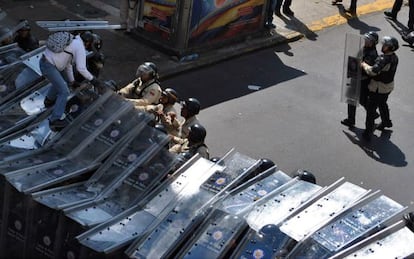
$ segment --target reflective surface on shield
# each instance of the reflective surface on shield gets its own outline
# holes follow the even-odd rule
[[[344,61],[342,83],[341,97],[341,101],[350,104],[357,105],[359,101],[360,92],[361,70],[360,64],[362,57],[362,49],[364,44],[364,40],[362,36],[347,33],[345,41]]]
[[[277,188],[292,179],[279,169],[278,171],[263,179],[254,183],[247,188],[228,197],[221,203],[220,209],[230,214],[237,215],[242,211],[249,205],[265,196]]]
[[[281,230],[292,238],[298,241],[305,237],[321,224],[337,215],[338,212],[349,206],[368,192],[364,189],[351,183],[346,182],[322,198],[312,204],[297,215],[282,224],[280,228]]]
[[[58,161],[48,163],[44,165],[40,165],[34,168],[27,168],[14,173],[10,173],[7,177],[9,183],[13,185],[18,191],[29,192],[35,191],[55,183],[66,179],[86,172],[98,166],[115,145],[119,141],[125,136],[125,133],[135,125],[134,115],[136,112],[131,105],[129,110],[120,111],[108,119],[110,124],[103,125],[95,132],[91,132],[92,136],[88,137],[70,152],[74,154],[63,158]]]
[[[370,258],[374,259],[379,258],[412,258],[408,256],[414,255],[414,233],[405,227],[379,240],[377,240],[344,258],[352,259],[350,258],[364,258],[368,259]]]
[[[221,171],[217,171],[203,183],[199,186],[193,184],[191,193],[184,193],[178,197],[176,204],[164,218],[158,226],[151,231],[149,235],[144,238],[139,242],[135,243],[130,247],[135,247],[135,251],[132,257],[148,257],[159,256],[163,257],[170,249],[174,249],[175,243],[180,241],[190,230],[196,224],[201,222],[204,212],[199,210],[206,205],[215,194],[219,191],[230,185],[236,178],[244,173],[247,173],[247,169],[254,165],[256,160],[236,152],[230,156],[223,159],[225,169]]]
[[[93,226],[108,220],[136,204],[143,198],[146,193],[168,173],[173,164],[174,158],[167,150],[163,150],[156,156],[159,159],[153,159],[146,162],[146,166],[142,165],[137,168],[141,163],[138,162],[135,153],[130,153],[127,157],[128,161],[134,159],[134,163],[130,168],[126,168],[122,174],[124,176],[115,178],[116,174],[111,178],[115,179],[110,187],[104,189],[100,200],[95,201],[72,208],[65,212],[66,216],[71,218],[84,226]],[[101,184],[95,183],[87,189],[97,187],[101,188]],[[113,189],[118,186],[114,192]],[[147,162],[154,162],[150,164]],[[153,152],[150,150],[147,152]]]
[[[268,197],[266,197],[254,207],[248,215],[246,215],[246,219],[251,229],[258,231],[264,226],[270,224],[276,225],[283,221],[288,216],[300,205],[307,200],[314,194],[322,188],[320,186],[304,181],[298,181],[286,190],[283,190],[279,193],[275,193]]]
[[[180,193],[187,188],[192,189],[193,184],[200,185],[200,181],[209,177],[217,170],[222,170],[221,167],[206,159],[200,158],[189,167],[189,168],[179,175],[173,182],[160,186],[155,195],[146,204],[129,209],[112,220],[102,224],[86,232],[78,237],[79,242],[83,245],[88,247],[98,252],[108,252],[127,243],[133,239],[141,236],[147,228],[157,220],[157,217],[162,217],[166,212],[166,208],[171,207],[171,203],[175,200]]]
[[[183,258],[217,258],[223,254],[224,250],[230,246],[234,241],[234,237],[239,235],[240,232],[244,229],[243,226],[246,226],[245,220],[241,217],[227,214],[220,211],[217,211],[212,219],[199,236],[197,240],[192,241],[193,245],[188,249],[187,249],[183,255]]]
[[[345,247],[350,245],[357,240],[372,234],[373,230],[378,231],[383,227],[383,222],[393,216],[398,212],[403,210],[404,207],[387,197],[383,195],[362,206],[357,206],[348,213],[340,217],[332,223],[327,225],[313,234],[310,238],[289,256],[294,257],[303,257],[326,258],[334,254]]]

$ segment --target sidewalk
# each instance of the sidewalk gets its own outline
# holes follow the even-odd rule
[[[349,1],[344,0],[343,5],[332,6],[330,0],[293,0],[292,9],[295,13],[295,17],[273,17],[277,28],[266,33],[262,37],[252,38],[240,43],[203,53],[199,53],[199,58],[190,62],[179,62],[177,57],[172,57],[142,41],[138,37],[125,35],[120,31],[98,31],[103,40],[103,49],[107,59],[104,70],[103,79],[112,79],[122,84],[128,82],[134,77],[136,66],[145,61],[152,61],[156,63],[159,69],[162,79],[196,68],[208,65],[260,49],[283,43],[294,41],[304,37],[310,40],[317,40],[317,31],[328,27],[342,24],[348,21],[346,16],[343,12],[344,8],[349,8]],[[60,0],[14,1],[0,0],[0,7],[16,20],[23,18],[30,19],[30,21],[45,20],[60,20],[66,18],[73,20],[80,19],[87,19],[94,20],[99,19],[108,21],[112,24],[118,24],[119,20],[118,0],[86,0],[70,1]],[[358,16],[390,8],[394,0],[358,0]],[[33,33],[40,39],[45,39],[48,33],[36,26],[32,26]]]

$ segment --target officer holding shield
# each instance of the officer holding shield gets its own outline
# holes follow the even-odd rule
[[[378,57],[372,66],[365,62],[362,62],[361,67],[372,79],[368,86],[369,91],[367,107],[366,128],[363,134],[363,138],[369,141],[374,130],[375,110],[379,108],[382,123],[378,127],[379,130],[384,130],[385,128],[389,128],[393,126],[390,118],[387,100],[389,95],[394,88],[394,78],[398,64],[398,58],[395,52],[399,47],[399,44],[396,38],[389,36],[385,36],[382,40],[382,54]]]
[[[363,48],[362,61],[370,65],[373,65],[378,55],[376,48],[376,44],[378,43],[378,33],[371,31],[364,34],[365,43]],[[371,79],[363,70],[363,76],[362,74],[360,85],[361,89],[360,90],[360,95],[359,102],[367,111],[367,106],[366,106],[368,95],[368,85]],[[340,122],[349,127],[353,127],[355,124],[356,105],[354,104],[348,103],[348,117]]]

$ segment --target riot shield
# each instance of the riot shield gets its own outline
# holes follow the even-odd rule
[[[210,211],[210,207],[213,206],[219,196],[226,190],[231,190],[239,180],[246,178],[256,167],[259,161],[236,152],[230,156],[223,159],[221,162],[225,168],[221,171],[218,171],[199,185],[192,185],[192,189],[191,193],[184,193],[180,195],[174,205],[155,227],[144,236],[140,238],[129,247],[126,252],[130,257],[137,258],[145,257],[150,258],[155,256],[166,257],[174,256],[176,249],[180,247],[195,230]]]
[[[391,220],[404,211],[404,207],[396,202],[377,192],[363,199],[352,207],[348,212],[341,215],[333,222],[320,229],[311,236],[298,244],[288,256],[294,258],[302,257],[313,258],[327,258],[362,239],[369,236],[385,227]]]
[[[111,253],[131,242],[138,237],[142,236],[151,226],[158,222],[157,217],[163,218],[171,208],[178,196],[185,193],[190,194],[193,190],[192,185],[199,186],[201,182],[211,176],[216,170],[223,170],[222,166],[213,163],[196,155],[186,163],[175,173],[173,179],[164,183],[154,190],[148,197],[132,208],[120,214],[115,218],[93,228],[78,236],[77,238],[82,245],[89,248],[98,253]]]
[[[360,93],[361,71],[360,65],[362,58],[362,50],[364,43],[362,36],[347,33],[346,36],[345,43],[344,60],[342,80],[341,97],[341,102],[343,102],[357,106],[359,102]]]
[[[196,258],[213,258],[226,257],[227,252],[231,249],[235,241],[239,239],[241,234],[245,231],[247,224],[243,217],[252,207],[254,203],[265,197],[273,191],[292,179],[281,171],[276,171],[275,166],[265,172],[253,178],[237,188],[231,194],[218,204],[216,209],[209,215],[205,218],[200,227],[193,232],[192,237],[178,253],[177,257]]]
[[[342,252],[336,254],[330,258],[334,259],[345,258],[349,259],[356,258],[366,258],[370,259],[379,258],[413,258],[414,254],[414,232],[408,227],[404,221],[399,221],[393,225],[369,237],[350,247]]]

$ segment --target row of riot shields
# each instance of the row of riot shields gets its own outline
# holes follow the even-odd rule
[[[303,180],[300,175],[290,176],[275,166],[261,172],[261,161],[232,150],[214,162],[195,156],[183,164],[179,158],[168,151],[168,136],[149,125],[150,117],[135,110],[132,104],[110,90],[98,93],[87,86],[71,94],[65,113],[69,125],[59,132],[49,130],[47,118],[50,112],[42,103],[50,83],[40,75],[36,64],[42,49],[20,56],[20,61],[0,69],[1,90],[0,118],[0,258],[280,258],[327,258],[360,257],[402,258],[414,255],[414,223],[404,217],[407,208],[378,191],[373,192],[341,179],[328,186],[322,186]]]

